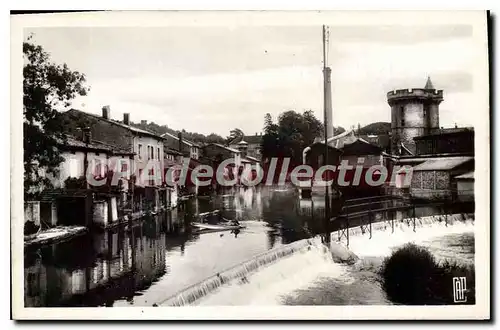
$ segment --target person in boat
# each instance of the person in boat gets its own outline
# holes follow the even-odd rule
[[[236,220],[231,220],[229,223],[230,226],[238,226],[241,224]]]

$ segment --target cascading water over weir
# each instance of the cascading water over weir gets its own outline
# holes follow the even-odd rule
[[[163,306],[180,306],[206,304],[217,304],[221,302],[231,304],[245,304],[252,301],[252,296],[257,295],[256,301],[262,302],[263,294],[273,305],[275,296],[279,296],[295,290],[300,287],[307,287],[320,277],[330,277],[345,280],[345,285],[350,285],[352,272],[359,268],[364,269],[364,264],[371,261],[370,257],[377,257],[377,265],[394,248],[408,242],[422,243],[434,237],[457,233],[469,232],[473,231],[474,214],[451,214],[383,221],[372,224],[373,235],[370,239],[367,232],[359,227],[350,228],[351,244],[347,250],[345,236],[338,240],[339,232],[332,232],[330,249],[323,245],[318,237],[297,241],[263,253],[249,260],[220,272],[196,284],[190,286],[156,304]],[[459,251],[452,252],[449,256],[458,258]],[[275,294],[267,292],[277,288],[281,292]],[[352,270],[346,275],[346,269]]]
[[[201,298],[206,296],[223,285],[237,279],[245,281],[245,276],[281,259],[290,256],[295,253],[308,251],[313,247],[318,247],[321,243],[316,239],[306,239],[291,243],[287,245],[268,251],[242,263],[221,272],[183,290],[159,303],[159,305],[166,306],[182,306],[190,304]]]

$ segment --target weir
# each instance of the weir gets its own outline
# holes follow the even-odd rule
[[[242,294],[241,290],[253,290],[262,291],[267,284],[261,281],[267,281],[269,276],[257,276],[261,273],[270,272],[279,277],[279,281],[288,281],[287,288],[293,291],[293,283],[308,282],[312,283],[323,268],[323,273],[337,276],[335,269],[344,265],[364,264],[363,258],[371,256],[383,257],[389,253],[392,247],[400,245],[410,241],[421,242],[432,236],[445,235],[453,231],[453,224],[467,225],[473,224],[473,214],[453,214],[383,221],[373,224],[374,235],[372,239],[368,239],[367,232],[360,227],[350,228],[349,231],[354,243],[350,249],[346,249],[342,241],[338,241],[336,232],[332,232],[332,242],[329,250],[320,242],[319,238],[304,239],[266,252],[188,287],[167,298],[158,304],[164,306],[181,306],[197,304],[200,299],[203,303],[218,293],[224,287],[234,293],[238,293],[244,297],[252,296],[252,291]],[[248,282],[247,276],[253,284],[248,287],[236,288]],[[295,276],[298,271],[302,272],[299,279]],[[239,284],[235,287],[230,288],[230,284]],[[320,252],[311,254],[312,250]],[[473,227],[467,227],[469,231]],[[228,296],[227,292],[222,295]]]
[[[281,259],[290,256],[295,253],[308,250],[312,245],[317,244],[317,240],[309,239],[303,239],[263,253],[249,260],[227,269],[215,275],[210,277],[203,281],[190,286],[159,303],[157,305],[168,306],[181,306],[188,305],[209,294],[223,285],[237,279],[244,280],[245,276]]]

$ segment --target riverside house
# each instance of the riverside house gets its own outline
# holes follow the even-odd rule
[[[133,158],[130,168],[125,169],[131,173],[129,187],[134,189],[135,199],[128,195],[127,209],[132,209],[132,212],[140,212],[146,209],[156,210],[163,206],[169,206],[170,188],[166,187],[164,180],[164,139],[152,132],[135,127],[131,125],[129,113],[124,113],[122,121],[111,119],[110,106],[104,106],[101,116],[73,109],[64,113],[67,122],[66,126],[68,133],[74,136],[78,136],[83,128],[88,128],[93,138],[102,142],[133,153]]]
[[[80,139],[68,135],[65,141],[60,142],[61,155],[64,160],[59,166],[57,176],[46,174],[55,189],[43,191],[39,204],[39,219],[32,218],[37,226],[42,222],[47,226],[88,224],[89,220],[86,217],[85,212],[75,212],[76,209],[85,210],[86,195],[82,192],[78,193],[78,189],[91,188],[87,183],[87,179],[90,175],[97,181],[105,180],[107,176],[117,175],[118,188],[114,190],[117,194],[107,194],[105,199],[100,193],[95,203],[99,206],[105,202],[107,207],[111,210],[110,219],[118,220],[118,202],[128,190],[128,182],[131,173],[125,173],[124,168],[129,168],[134,154],[127,150],[98,141],[92,139],[90,130],[84,130]],[[98,201],[103,198],[103,202]]]
[[[70,134],[77,136],[79,131],[85,127],[89,128],[93,138],[99,141],[115,146],[133,153],[134,157],[131,170],[138,177],[136,185],[145,187],[150,186],[162,186],[161,175],[158,175],[159,180],[139,180],[146,169],[150,175],[154,175],[155,171],[160,174],[164,161],[164,148],[163,139],[159,136],[151,132],[134,127],[130,125],[130,115],[124,112],[123,121],[114,120],[110,118],[110,107],[106,106],[102,108],[102,116],[88,113],[74,109],[67,111],[65,114],[71,123],[68,128]]]

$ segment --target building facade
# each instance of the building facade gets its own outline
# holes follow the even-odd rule
[[[257,134],[251,135],[239,136],[235,138],[228,144],[230,148],[240,150],[241,148],[245,148],[247,155],[254,158],[260,160],[262,159],[261,148],[262,138],[262,134]]]
[[[58,176],[46,175],[55,188],[66,188],[65,184],[68,178],[77,179],[91,174],[97,180],[104,178],[110,171],[119,175],[119,180],[122,181],[124,190],[127,190],[128,186],[127,182],[130,178],[130,173],[125,171],[130,165],[133,159],[134,154],[126,150],[97,141],[91,139],[91,133],[89,132],[80,140],[68,135],[66,141],[60,143],[61,156],[65,159],[59,166]]]
[[[464,174],[469,173],[474,170],[474,158],[466,156],[460,156],[456,157],[443,157],[433,158],[413,167],[411,186],[411,193],[413,198],[430,199],[443,199],[456,200],[458,196],[458,187],[456,178]]]
[[[134,154],[133,161],[130,168],[130,172],[134,174],[136,178],[136,185],[143,186],[160,186],[164,183],[161,174],[164,167],[164,139],[154,133],[137,128],[130,125],[130,116],[126,112],[123,117],[123,121],[112,120],[110,117],[110,108],[106,106],[102,108],[102,116],[88,113],[74,109],[68,111],[63,114],[68,125],[65,126],[68,133],[74,136],[80,135],[82,130],[86,128],[90,129],[91,134],[94,139],[121,149]]]

